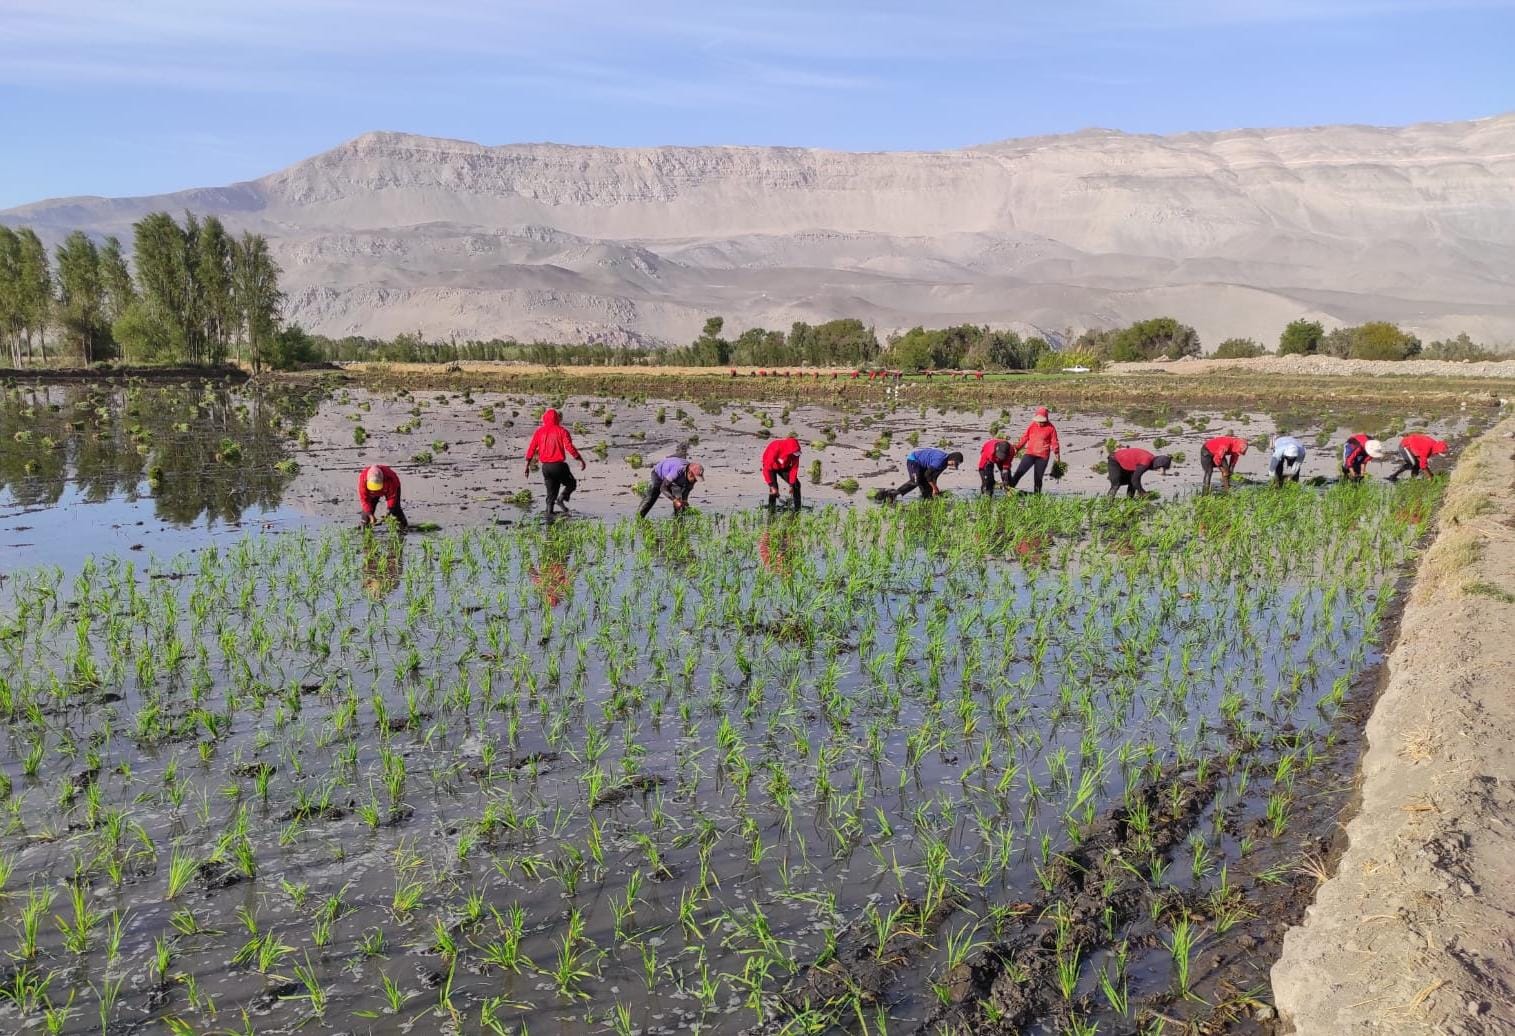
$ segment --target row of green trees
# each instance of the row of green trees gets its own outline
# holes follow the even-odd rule
[[[1499,358],[1500,353],[1473,341],[1467,334],[1426,344],[1393,323],[1377,321],[1326,331],[1321,322],[1301,319],[1289,323],[1279,336],[1278,355],[1317,354],[1343,358],[1375,360],[1403,360],[1413,358],[1471,360]],[[1167,316],[1137,322],[1125,328],[1086,332],[1075,341],[1074,347],[1108,361],[1133,361],[1180,358],[1201,355],[1201,342],[1195,329]],[[1221,342],[1212,355],[1218,358],[1243,358],[1267,355],[1267,347],[1250,338],[1231,338]]]
[[[724,318],[717,316],[708,319],[699,338],[688,346],[668,350],[665,355],[666,363],[704,366],[746,365],[759,366],[856,366],[876,361],[882,352],[874,330],[855,319],[839,319],[816,325],[796,321],[788,331],[749,328],[733,341],[723,337]]]
[[[814,325],[796,322],[788,332],[753,327],[727,340],[722,317],[711,317],[694,343],[669,349],[627,345],[526,343],[503,339],[432,342],[415,332],[391,339],[299,337],[300,347],[286,350],[299,358],[333,360],[378,360],[394,362],[446,362],[466,360],[520,361],[563,366],[658,364],[706,366],[880,366],[908,370],[942,369],[1057,370],[1070,366],[1098,367],[1107,362],[1173,359],[1201,355],[1201,341],[1195,329],[1168,316],[1138,321],[1126,327],[1054,336],[1060,343],[970,324],[941,328],[916,327],[880,343],[874,330],[851,318]],[[1281,354],[1310,353],[1369,359],[1402,359],[1414,356],[1453,360],[1493,358],[1500,355],[1466,336],[1424,345],[1394,325],[1380,322],[1326,332],[1320,323],[1298,319],[1283,330],[1277,351]],[[1221,342],[1212,355],[1221,358],[1261,357],[1270,351],[1254,339],[1232,338]]]
[[[899,369],[998,369],[1027,370],[1036,368],[1042,357],[1052,351],[1051,344],[1039,337],[1023,338],[1015,332],[994,330],[986,326],[958,325],[941,329],[913,328],[901,335],[891,336],[883,357],[888,366]]]
[[[892,336],[881,344],[874,330],[855,319],[839,319],[816,325],[796,321],[788,332],[751,327],[732,341],[723,336],[724,319],[716,316],[707,320],[701,335],[690,345],[665,352],[664,362],[702,366],[865,366],[875,364],[909,370],[961,368],[1032,369],[1052,347],[1040,337],[1024,339],[1016,333],[968,324],[929,329],[919,326]]]
[[[357,336],[334,339],[322,336],[310,336],[308,353],[311,359],[330,361],[427,362],[486,361],[517,361],[553,366],[586,366],[627,365],[659,361],[664,351],[642,346],[614,346],[600,343],[564,344],[541,342],[524,343],[509,339],[429,341],[419,332],[406,332],[388,340]]]
[[[1420,339],[1389,322],[1377,321],[1326,331],[1320,322],[1300,319],[1290,323],[1280,336],[1278,351],[1280,355],[1308,355],[1317,354],[1343,358],[1375,360],[1400,360],[1419,358],[1459,361],[1497,359],[1502,355],[1497,351],[1474,341],[1464,332],[1455,338],[1438,340],[1423,345]]]
[[[255,366],[282,364],[292,338],[281,329],[282,294],[278,282],[279,270],[262,235],[246,233],[234,238],[217,218],[187,214],[182,224],[166,212],[152,213],[133,225],[132,263],[129,267],[119,240],[110,236],[98,244],[80,230],[69,234],[50,258],[37,235],[27,227],[16,231],[0,225],[0,338],[13,365],[72,357],[88,364],[117,357],[135,362],[220,363],[232,355]],[[48,351],[50,334],[54,334],[52,356]]]

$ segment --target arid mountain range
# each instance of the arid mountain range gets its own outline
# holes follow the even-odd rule
[[[267,235],[283,268],[288,317],[320,333],[608,341],[688,341],[709,315],[725,315],[729,330],[854,316],[887,331],[968,322],[1053,334],[1169,314],[1197,327],[1209,348],[1228,336],[1251,336],[1272,346],[1285,322],[1304,315],[1333,324],[1388,318],[1430,339],[1463,331],[1493,344],[1515,342],[1515,118],[1514,114],[1476,121],[1391,128],[1349,126],[1152,136],[1097,130],[938,152],[853,153],[778,147],[607,148],[532,144],[492,146],[394,133],[372,133],[254,181],[150,197],[47,200],[0,213],[5,224],[32,226],[50,242],[75,228],[130,239],[130,224],[149,210],[194,211]]]

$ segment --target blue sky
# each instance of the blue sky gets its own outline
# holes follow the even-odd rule
[[[227,183],[267,173],[369,130],[388,129],[496,143],[545,140],[616,145],[777,144],[858,149],[943,148],[1100,125],[1139,133],[1348,122],[1389,124],[1486,116],[1515,109],[1515,0],[917,0],[779,2],[774,0],[240,0],[0,0],[0,207],[72,194],[132,195]]]

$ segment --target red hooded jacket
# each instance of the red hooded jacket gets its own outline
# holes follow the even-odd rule
[[[564,461],[566,456],[581,459],[568,430],[560,424],[557,410],[549,408],[544,412],[541,423],[534,433],[527,447],[525,458],[528,462],[535,456],[543,463],[554,463]]]
[[[978,464],[979,470],[990,466],[996,463],[994,455],[996,447],[1002,442],[1011,447],[1004,461],[997,463],[999,467],[1007,470],[1011,468],[1016,448],[1006,440],[995,438],[990,438],[983,443]]]
[[[1370,439],[1367,435],[1359,433],[1347,438],[1343,453],[1343,466],[1350,468],[1360,457],[1367,459],[1366,445]]]
[[[761,467],[764,484],[769,484],[778,476],[782,476],[792,485],[799,481],[799,460],[801,449],[799,441],[794,436],[770,441],[762,454]]]
[[[1419,469],[1426,469],[1431,456],[1447,453],[1447,443],[1425,434],[1415,433],[1402,437],[1401,442],[1402,448],[1408,451],[1417,460]]]
[[[1026,456],[1046,458],[1055,452],[1060,452],[1060,444],[1055,426],[1049,421],[1044,423],[1033,421],[1027,428],[1018,442],[1014,444],[1017,450],[1023,449]]]
[[[1115,451],[1111,456],[1112,460],[1122,469],[1129,472],[1135,471],[1139,468],[1150,468],[1156,456],[1145,449],[1134,447],[1124,447]]]
[[[1217,464],[1223,464],[1227,455],[1231,455],[1238,458],[1247,452],[1249,444],[1242,438],[1231,436],[1219,436],[1208,440],[1204,444],[1204,448]]]
[[[371,516],[381,496],[385,501],[387,508],[392,512],[400,504],[401,486],[399,477],[390,467],[383,465],[376,465],[382,474],[383,488],[379,491],[371,491],[367,489],[365,475],[368,469],[361,469],[358,474],[357,484],[360,506],[364,515]]]

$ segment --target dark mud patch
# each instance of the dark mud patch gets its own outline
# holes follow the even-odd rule
[[[389,716],[384,719],[383,724],[390,733],[400,733],[418,729],[433,718],[433,714],[427,711],[418,711],[412,714]]]
[[[592,809],[618,805],[629,800],[635,795],[649,793],[667,782],[667,778],[657,775],[640,774],[629,778],[614,787],[601,792],[595,797],[591,804]]]
[[[941,982],[953,1002],[939,1007],[918,1033],[1016,1033],[1039,1021],[1056,1020],[1065,1024],[1082,1004],[1058,983],[1064,963],[1110,944],[1144,912],[1157,913],[1169,906],[1153,902],[1153,891],[1135,861],[1162,857],[1183,841],[1221,786],[1214,766],[1191,769],[1169,769],[1137,786],[1120,808],[1082,831],[1078,845],[1052,858],[1043,875],[1044,892],[995,943],[947,974]]]
[[[917,901],[900,897],[893,909],[893,931],[881,942],[859,919],[838,936],[835,953],[806,967],[786,991],[778,997],[777,1019],[748,1031],[746,1036],[768,1036],[789,1031],[792,1018],[813,1013],[839,1015],[853,1004],[869,1007],[881,1001],[898,974],[912,961],[931,948],[934,936],[965,902],[957,893],[951,893],[932,909]]]
[[[556,752],[534,752],[523,756],[516,760],[503,764],[506,769],[519,770],[535,767],[547,766],[559,760],[560,754]]]

